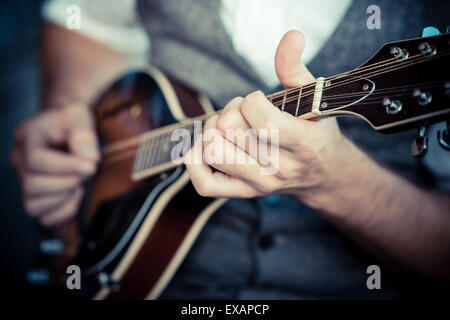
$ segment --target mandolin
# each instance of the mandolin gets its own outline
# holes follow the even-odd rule
[[[148,67],[125,75],[109,87],[92,106],[99,140],[102,147],[102,158],[96,175],[86,183],[86,194],[76,218],[70,222],[60,240],[54,235],[41,243],[42,254],[38,268],[29,273],[29,278],[47,286],[54,292],[65,292],[95,299],[156,299],[173,276],[209,218],[227,200],[201,197],[195,192],[184,166],[171,160],[171,151],[178,142],[171,138],[174,130],[182,128],[192,133],[195,121],[203,121],[216,112],[206,96],[173,79],[154,67]],[[354,116],[368,122],[377,132],[388,133],[418,128],[418,136],[412,144],[412,155],[419,157],[424,156],[428,148],[427,125],[450,120],[450,34],[387,43],[364,64],[353,70],[327,78],[318,78],[315,83],[278,92],[267,96],[274,106],[296,117],[308,119],[335,116]],[[82,284],[81,290],[66,290],[67,268],[70,264],[81,268]],[[450,151],[450,131],[448,127],[438,134],[439,145]]]

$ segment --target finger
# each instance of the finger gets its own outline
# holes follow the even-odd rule
[[[73,106],[65,109],[66,117],[72,119],[73,126],[69,126],[68,133],[68,144],[69,148],[74,154],[87,159],[95,161],[99,161],[100,155],[99,148],[94,126],[90,112],[85,106]]]
[[[212,165],[222,163],[236,163],[237,159],[236,158],[237,155],[234,148],[230,148],[229,150],[226,150],[226,142],[233,144],[233,143],[225,139],[221,131],[217,128],[220,120],[220,116],[214,115],[207,120],[203,128],[203,133],[202,137],[204,150],[203,154],[204,158],[209,165]],[[246,153],[242,149],[239,149],[244,152],[239,153],[241,157],[247,156],[251,158],[250,154]],[[257,163],[256,158],[246,160],[255,164]],[[231,130],[227,130],[229,139],[231,136]],[[245,135],[241,131],[238,135]],[[239,159],[242,161],[244,159]]]
[[[43,113],[23,123],[15,132],[15,139],[16,147],[36,147],[60,145],[64,145],[66,141],[66,132],[65,134],[66,119],[62,117],[60,112],[52,111],[54,112],[49,112]]]
[[[262,192],[267,192],[269,186],[275,186],[277,179],[273,176],[277,173],[277,168],[271,168],[269,162],[269,165],[265,167],[261,166],[257,161],[244,151],[238,148],[233,144],[221,136],[220,132],[217,130],[210,130],[204,132],[204,148],[203,155],[206,163],[218,170],[230,176],[246,182],[248,184]],[[278,157],[274,160],[278,161]]]
[[[277,75],[281,83],[285,88],[289,88],[306,85],[315,81],[315,79],[303,63],[301,57],[305,47],[305,39],[302,33],[296,30],[292,30],[285,34],[281,40],[276,52],[275,61],[275,66]]]
[[[48,196],[35,197],[25,199],[24,203],[26,212],[32,217],[37,218],[50,211],[60,206],[64,203],[70,199],[73,194],[73,191],[67,192],[48,195]]]
[[[58,225],[66,221],[76,214],[78,210],[80,202],[82,198],[83,193],[82,189],[78,188],[80,189],[75,190],[71,197],[69,201],[67,201],[61,206],[55,209],[47,214],[43,215],[40,219],[41,224],[47,227],[53,227]]]
[[[251,128],[242,114],[240,110],[241,105],[245,99],[241,97],[236,97],[229,102],[222,111],[219,116],[217,120],[217,127],[222,133],[226,137],[227,131],[232,130],[240,130],[245,131]]]
[[[255,129],[251,128],[241,112],[241,106],[244,99],[239,97],[234,99],[227,105],[222,113],[218,117],[214,117],[205,123],[204,129],[207,130],[211,128],[217,127],[224,138],[246,153],[250,157],[256,160],[262,167],[278,167],[278,158],[279,152],[284,152],[283,150],[279,150],[278,142],[273,146],[277,149],[272,149],[272,145],[268,143],[266,135],[264,135],[264,139],[258,139]]]
[[[259,195],[258,191],[253,188],[246,183],[236,178],[228,176],[219,172],[213,172],[211,168],[203,161],[203,154],[202,139],[198,139],[194,146],[187,154],[185,158],[185,163],[192,182],[195,188],[200,195],[207,197],[245,198],[255,197]]]
[[[62,192],[67,191],[74,189],[80,185],[81,181],[80,177],[75,175],[58,176],[54,176],[37,174],[25,174],[23,178],[23,189],[24,195],[28,197],[35,196],[43,195]]]
[[[230,101],[221,113],[217,120],[216,125],[217,129],[219,129],[224,137],[229,141],[252,156],[257,160],[257,145],[258,143],[256,134],[247,122],[241,112],[240,108],[244,100],[242,97],[237,97]]]
[[[57,174],[79,174],[84,177],[92,175],[96,171],[96,166],[95,162],[86,160],[85,158],[76,157],[69,154],[49,149],[35,148],[25,152],[24,160],[25,164],[25,170],[32,173]]]
[[[259,139],[269,141],[272,145],[278,145],[282,148],[291,151],[297,149],[301,144],[302,138],[307,136],[308,127],[310,127],[313,122],[298,118],[293,117],[293,116],[274,107],[261,91],[257,91],[247,95],[241,107],[241,111],[246,120],[257,133]]]

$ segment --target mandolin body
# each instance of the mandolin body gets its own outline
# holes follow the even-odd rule
[[[103,152],[97,175],[86,184],[86,195],[81,206],[77,228],[73,227],[71,235],[66,244],[65,261],[62,266],[73,264],[81,266],[82,290],[76,294],[96,299],[156,299],[170,280],[210,216],[226,200],[201,197],[195,192],[184,166],[179,166],[137,182],[131,179],[137,144],[120,145],[120,152]],[[97,101],[93,108],[99,140],[103,147],[125,141],[146,132],[192,117],[213,111],[211,104],[205,97],[168,78],[155,68],[149,66],[146,70],[127,74],[112,85]]]

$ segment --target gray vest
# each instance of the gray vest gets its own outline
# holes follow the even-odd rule
[[[386,279],[383,293],[368,291],[365,282],[367,265],[380,263],[367,255],[316,214],[301,204],[288,197],[282,197],[274,202],[273,199],[233,200],[215,215],[207,225],[163,297],[170,298],[365,298],[394,297],[400,294],[402,285],[392,284]],[[219,16],[220,0],[142,0],[137,3],[140,16],[151,37],[152,42],[151,63],[191,87],[208,94],[217,106],[224,106],[232,97],[260,89],[268,93],[274,88],[268,88],[244,59],[235,52]],[[428,23],[442,23],[428,20],[424,1],[390,1],[354,0],[339,27],[308,67],[315,76],[328,76],[352,69],[363,63],[384,43],[417,36],[421,28]],[[386,136],[374,132],[369,125],[358,119],[343,118],[338,121],[344,133],[379,161],[417,182],[426,183],[421,174],[420,163],[409,156],[409,147],[415,132],[409,132]],[[375,3],[381,8],[382,30],[369,30],[366,26],[366,7]]]

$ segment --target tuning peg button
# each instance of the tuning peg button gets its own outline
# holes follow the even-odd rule
[[[428,37],[437,36],[441,34],[439,30],[439,29],[436,28],[432,26],[428,26],[423,29],[420,35],[420,37],[424,37],[422,38]]]
[[[413,142],[411,145],[411,152],[412,156],[417,158],[421,158],[425,156],[428,150],[429,144],[429,138],[426,134],[426,128],[427,127],[423,126],[419,128],[419,132],[418,136]]]

